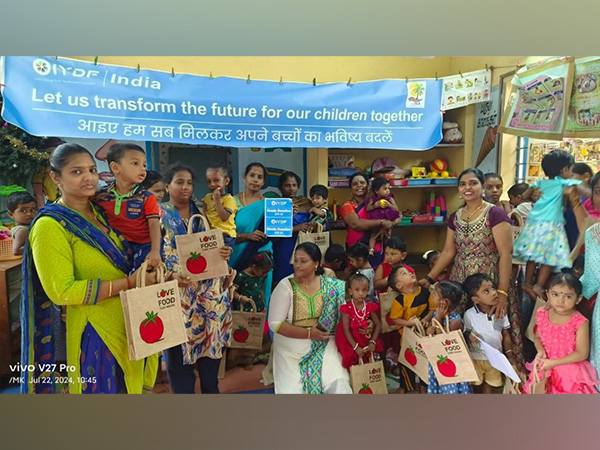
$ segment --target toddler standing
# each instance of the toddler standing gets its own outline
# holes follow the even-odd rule
[[[220,228],[223,232],[225,246],[234,247],[236,236],[235,214],[238,208],[238,205],[233,196],[226,192],[226,187],[231,181],[228,170],[221,164],[213,164],[207,168],[206,175],[208,188],[211,193],[207,194],[203,199],[206,216],[212,228]]]
[[[536,314],[537,327],[535,335],[535,346],[538,352],[533,362],[527,365],[527,369],[540,371],[540,379],[546,378],[546,394],[598,394],[597,389],[600,385],[596,370],[587,359],[590,345],[589,330],[589,322],[583,315],[576,310],[576,305],[582,300],[582,283],[571,274],[558,273],[551,278],[548,284],[548,300],[550,308],[539,308]],[[533,371],[523,389],[525,393],[530,393],[533,377]]]
[[[462,330],[463,326],[463,322],[461,317],[455,310],[459,305],[463,295],[462,287],[457,283],[450,281],[441,281],[434,286],[433,299],[436,308],[435,317],[445,328],[448,321],[448,327],[450,331],[458,330]],[[466,382],[443,385],[439,384],[431,364],[429,364],[428,370],[429,370],[427,394],[473,394],[471,383]],[[437,334],[441,334],[443,330],[430,326],[427,329],[427,335]]]
[[[7,208],[9,217],[13,219],[15,224],[11,229],[11,236],[13,239],[13,255],[22,255],[30,226],[37,212],[37,204],[36,200],[32,195],[25,191],[18,191],[10,194],[7,199]]]
[[[544,287],[553,269],[559,269],[572,267],[569,261],[570,249],[565,230],[565,221],[563,209],[563,191],[570,186],[582,186],[582,181],[570,179],[574,159],[572,155],[566,152],[558,150],[545,155],[542,161],[542,168],[549,179],[541,179],[534,183],[522,196],[526,200],[530,197],[535,187],[541,188],[542,193],[540,199],[536,202],[528,216],[527,220],[514,244],[513,258],[527,263],[526,267],[525,282],[521,288],[532,298],[545,296]],[[536,286],[532,286],[537,264],[540,264]]]
[[[362,243],[358,243],[348,249],[347,254],[348,261],[351,266],[363,275],[369,280],[369,288],[367,300],[370,301],[376,301],[374,286],[374,278],[375,272],[369,261],[369,250],[366,245]]]
[[[513,346],[509,331],[510,325],[506,315],[502,320],[497,320],[495,314],[491,312],[492,308],[498,304],[498,294],[490,278],[484,274],[475,274],[466,278],[463,284],[463,288],[469,300],[475,305],[464,313],[464,320],[465,332],[470,332],[469,344],[471,356],[474,361],[475,367],[481,382],[472,384],[479,387],[483,382],[482,393],[491,394],[493,388],[501,387],[503,382],[501,372],[491,366],[479,343],[478,338],[506,355],[510,363],[515,366],[512,346]]]
[[[391,307],[390,318],[399,328],[400,339],[403,334],[404,327],[409,326],[414,326],[413,320],[421,320],[424,326],[428,327],[436,308],[432,295],[427,289],[423,288],[418,284],[414,269],[405,265],[393,269],[388,279],[390,286],[399,294],[393,302]],[[402,365],[400,371],[400,387],[397,392],[402,393],[415,390],[415,374]],[[423,382],[420,387],[424,392],[425,386]]]
[[[342,319],[338,326],[335,337],[338,350],[342,357],[342,366],[348,370],[351,366],[358,364],[358,359],[363,357],[363,362],[367,362],[367,353],[380,352],[382,348],[381,342],[378,338],[381,327],[378,313],[379,309],[378,304],[366,301],[369,287],[369,280],[359,272],[351,275],[346,283],[346,289],[349,300],[340,309]],[[369,319],[373,321],[373,335],[362,335],[359,330],[367,328]]]

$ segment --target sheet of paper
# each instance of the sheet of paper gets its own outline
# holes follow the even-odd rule
[[[482,349],[486,355],[489,361],[491,366],[495,368],[510,378],[517,383],[521,383],[521,380],[516,372],[504,354],[488,344],[477,336],[473,334],[479,341]]]

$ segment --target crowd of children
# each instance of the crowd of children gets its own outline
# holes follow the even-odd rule
[[[346,278],[347,303],[341,307],[341,319],[335,338],[345,369],[372,355],[379,359],[389,354],[398,355],[404,330],[420,321],[428,335],[443,332],[431,324],[434,318],[448,330],[463,330],[480,382],[439,385],[430,364],[428,380],[417,381],[414,373],[406,367],[393,364],[387,367],[399,382],[399,393],[414,391],[433,393],[489,393],[503,385],[503,376],[488,360],[481,348],[481,340],[503,353],[513,365],[510,325],[506,316],[499,320],[494,312],[498,299],[497,286],[484,274],[471,275],[461,284],[449,280],[448,268],[438,276],[430,290],[419,285],[414,269],[405,263],[408,247],[403,239],[388,232],[372,234],[369,245],[359,243],[347,249],[333,243],[324,254],[325,276]],[[534,300],[537,296],[548,300],[547,306],[536,311],[535,358],[527,367],[532,373],[524,386],[524,392],[530,392],[533,371],[546,372],[547,393],[596,393],[600,383],[595,368],[587,361],[590,345],[588,320],[576,310],[582,299],[582,285],[576,276],[559,272],[570,267],[570,247],[565,228],[565,197],[575,187],[587,212],[595,219],[600,216],[593,195],[600,196],[600,179],[584,164],[574,165],[573,156],[557,150],[544,157],[542,167],[547,178],[533,184],[519,183],[507,190],[509,201],[499,200],[503,193],[503,181],[499,174],[486,174],[484,187],[487,201],[501,207],[508,213],[519,214],[525,223],[514,245],[514,257],[527,264],[521,289]],[[160,264],[162,235],[159,223],[159,203],[165,195],[165,185],[159,173],[146,170],[146,157],[143,148],[130,144],[115,144],[108,151],[107,161],[116,181],[97,193],[93,201],[102,209],[110,225],[124,236],[133,257],[133,271],[146,260],[151,267]],[[217,164],[207,167],[206,179],[209,192],[202,200],[210,227],[222,229],[226,246],[235,246],[237,202],[227,190],[232,178],[225,166]],[[266,313],[264,280],[274,266],[274,257],[269,250],[251,255],[249,266],[236,274],[232,290],[232,309]],[[37,213],[36,200],[26,192],[17,192],[10,195],[7,203],[9,214],[15,223],[12,232],[15,254],[22,254],[29,226]],[[365,201],[370,219],[383,219],[398,223],[400,214],[387,180],[375,177],[371,187],[374,194]],[[327,207],[328,191],[326,186],[316,185],[310,188],[309,221],[327,226],[334,216]],[[395,296],[388,315],[396,330],[383,334],[381,325],[380,296],[393,291]],[[374,269],[368,261],[378,241],[383,244],[384,262]],[[432,268],[441,254],[437,249],[423,254],[422,262]],[[462,316],[456,311],[465,295],[470,306]],[[370,326],[370,334],[361,334],[358,330]]]

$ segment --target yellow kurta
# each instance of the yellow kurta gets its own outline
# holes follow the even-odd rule
[[[149,371],[154,366],[154,375],[144,380],[144,360],[136,361],[129,361],[126,334],[122,306],[118,295],[96,302],[100,281],[126,277],[103,253],[87,244],[68,231],[55,219],[48,217],[41,217],[36,223],[28,235],[37,272],[44,290],[52,302],[58,305],[67,305],[67,364],[76,370],[68,373],[73,382],[69,386],[70,393],[81,393],[82,387],[78,380],[80,372],[81,343],[83,332],[89,321],[113,355],[123,371],[128,393],[142,393],[144,389],[151,389],[154,383],[158,361],[157,356],[150,357],[147,361]],[[110,237],[122,249],[121,243],[112,231]]]

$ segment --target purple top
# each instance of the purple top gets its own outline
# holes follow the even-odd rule
[[[493,206],[489,211],[488,215],[490,224],[490,228],[493,228],[500,223],[507,222],[511,225],[513,224],[511,220],[503,209],[497,206]],[[449,216],[448,222],[448,226],[451,230],[455,231],[455,222],[456,211]]]

